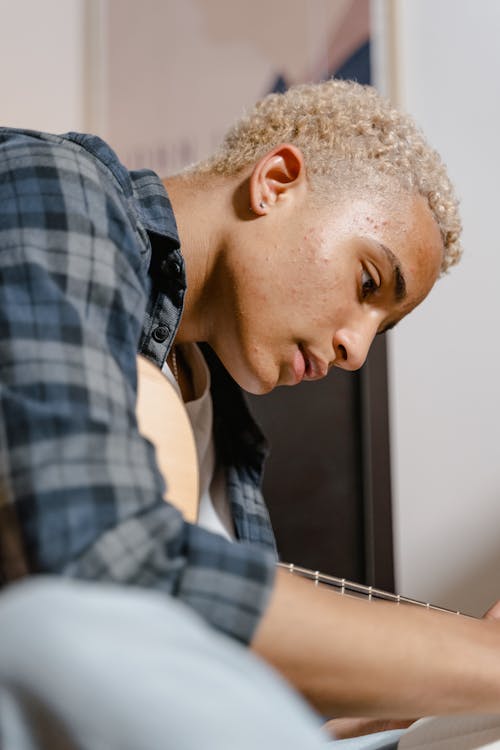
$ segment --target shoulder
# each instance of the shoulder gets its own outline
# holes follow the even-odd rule
[[[90,180],[103,186],[111,184],[127,197],[132,196],[132,185],[129,173],[111,147],[98,136],[82,133],[71,132],[59,135],[35,130],[0,127],[0,171],[8,170],[16,179],[29,178],[65,179],[68,183],[73,175],[82,180]]]

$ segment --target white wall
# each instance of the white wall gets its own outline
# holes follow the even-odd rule
[[[85,120],[84,71],[85,21],[84,6],[85,0],[0,0],[0,121],[2,125],[19,126],[58,132],[73,129],[83,129]]]
[[[400,104],[413,114],[446,162],[462,202],[464,256],[460,265],[441,281],[423,306],[390,334],[390,366],[397,581],[400,592],[478,613],[500,595],[500,347],[499,318],[500,278],[500,44],[500,2],[494,0],[401,0],[396,5],[399,92]]]

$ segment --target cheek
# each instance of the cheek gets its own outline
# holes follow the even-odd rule
[[[315,297],[325,303],[330,302],[336,298],[346,296],[348,285],[348,275],[345,268],[339,262],[329,258],[321,258],[311,270],[311,285],[314,289]]]

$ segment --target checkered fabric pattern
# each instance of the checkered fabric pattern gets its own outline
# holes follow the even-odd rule
[[[161,181],[152,171],[128,172],[110,148],[97,137],[75,134],[60,136],[0,128],[0,580],[4,583],[31,573],[44,572],[149,587],[181,598],[219,629],[244,642],[249,640],[267,601],[274,573],[274,542],[266,510],[258,489],[261,454],[258,444],[252,454],[248,429],[233,428],[226,453],[230,495],[239,539],[236,544],[184,522],[176,508],[162,501],[163,486],[151,444],[139,435],[135,415],[136,383],[135,356],[139,349],[161,366],[179,324],[185,287],[184,269],[173,214]],[[249,420],[239,393],[240,414],[242,420]],[[238,392],[231,381],[230,392]]]

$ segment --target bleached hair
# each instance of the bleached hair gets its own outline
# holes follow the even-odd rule
[[[461,226],[457,198],[440,156],[427,142],[411,117],[397,110],[373,88],[348,81],[331,80],[318,84],[306,84],[293,87],[281,94],[270,94],[261,100],[228,131],[219,150],[210,158],[194,168],[199,171],[222,175],[234,175],[256,161],[269,150],[281,143],[291,143],[299,147],[304,155],[308,179],[313,190],[324,196],[326,185],[342,187],[342,181],[358,187],[390,178],[387,182],[411,194],[418,193],[426,199],[441,232],[444,248],[441,270],[445,271],[460,260],[461,253],[460,238]]]

